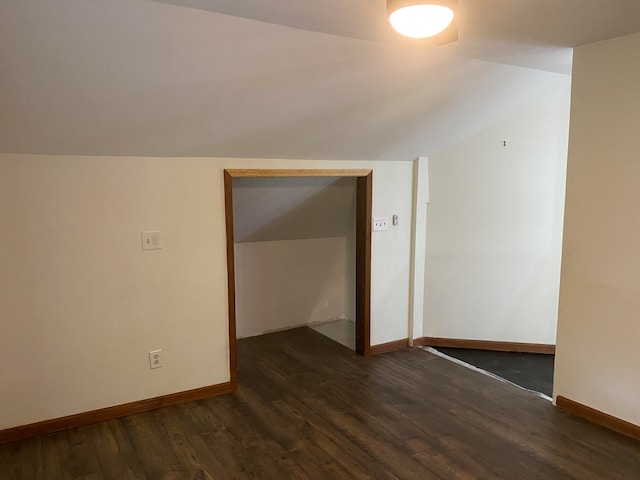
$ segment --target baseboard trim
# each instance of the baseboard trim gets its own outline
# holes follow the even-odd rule
[[[376,355],[389,352],[400,349],[409,347],[409,338],[399,340],[390,342],[382,344],[371,346],[369,350],[369,355]]]
[[[427,337],[421,337],[413,340],[413,347],[420,347],[425,346],[426,338]]]
[[[559,408],[567,412],[585,419],[589,421],[629,437],[640,440],[640,426],[635,425],[626,421],[574,401],[560,395],[555,398],[555,405]]]
[[[198,388],[190,390],[114,406],[81,413],[1,430],[0,431],[0,444],[6,443],[77,427],[96,423],[178,404],[212,397],[233,392],[237,386],[233,378],[230,382]]]
[[[417,345],[448,348],[478,349],[483,350],[513,352],[547,354],[555,354],[556,345],[544,344],[509,342],[474,340],[457,339],[430,337],[424,337],[414,340],[414,345]]]

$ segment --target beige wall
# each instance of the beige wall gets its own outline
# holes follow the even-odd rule
[[[549,91],[544,101],[530,101],[512,116],[452,147],[429,158],[429,198],[427,222],[425,298],[423,331],[425,336],[463,339],[554,344],[556,331],[569,116],[570,80],[567,76],[563,85]]]
[[[640,364],[640,319],[640,171],[638,130],[640,126],[640,33],[576,48],[574,56],[572,102],[562,272],[561,279],[557,354],[554,393],[631,422],[640,426],[640,376],[637,369]]]
[[[228,381],[226,260],[222,168],[374,168],[373,213],[378,216],[398,214],[402,220],[399,226],[372,236],[372,298],[371,341],[373,345],[407,337],[412,162],[355,162],[174,158],[74,157],[1,154],[0,159],[0,295],[0,429]],[[155,251],[140,251],[141,230],[162,230],[165,248]],[[163,349],[165,366],[154,371],[148,368],[148,350]]]

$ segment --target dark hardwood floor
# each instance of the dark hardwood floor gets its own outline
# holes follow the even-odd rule
[[[235,394],[208,399],[0,446],[0,480],[112,479],[189,480],[202,479],[499,479],[640,479],[640,443],[555,409],[548,401],[510,385],[489,378],[419,349],[405,349],[365,359],[306,327],[238,341],[239,387]]]

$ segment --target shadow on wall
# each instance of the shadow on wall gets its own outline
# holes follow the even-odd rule
[[[234,243],[260,242],[282,240],[345,237],[355,233],[356,179],[347,177],[342,178],[330,177],[299,177],[294,178],[233,178]]]
[[[353,178],[318,177],[312,178],[234,178],[234,222],[236,274],[237,334],[238,338],[340,318],[355,319],[355,220],[356,184]]]

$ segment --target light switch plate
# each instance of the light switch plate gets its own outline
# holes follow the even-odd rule
[[[142,231],[141,234],[142,250],[151,250],[162,249],[162,237],[160,231]]]

